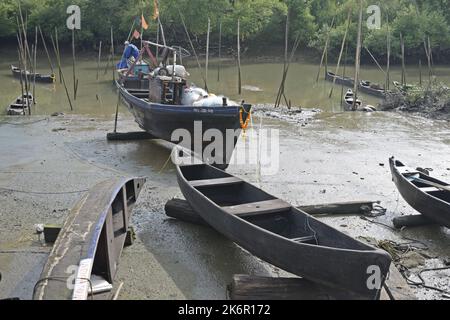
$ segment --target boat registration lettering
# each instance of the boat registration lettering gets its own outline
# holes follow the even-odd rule
[[[212,109],[208,109],[194,108],[193,111],[199,113],[214,113],[214,110]]]
[[[93,263],[93,259],[89,258],[90,259],[85,259],[81,260],[79,265],[74,287],[73,292],[72,300],[87,300],[88,291],[90,286],[90,278],[92,270]]]

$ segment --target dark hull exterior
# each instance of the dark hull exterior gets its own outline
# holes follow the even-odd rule
[[[390,164],[393,180],[404,200],[412,207],[428,219],[435,222],[440,225],[450,228],[450,192],[448,191],[438,190],[429,192],[425,192],[423,188],[428,187],[425,185],[415,184],[409,180],[400,172],[399,168],[406,167],[400,162],[391,157]],[[422,179],[445,186],[449,186],[449,184],[416,171],[416,174],[420,174],[421,179]]]
[[[120,257],[125,241],[131,215],[133,207],[145,182],[143,178],[128,179],[124,178],[114,178],[97,185],[77,203],[68,216],[60,232],[33,292],[33,300],[84,300],[88,298],[87,290],[89,289],[84,277],[80,279],[85,290],[80,290],[75,287],[69,288],[67,278],[72,277],[75,281],[76,270],[69,270],[74,266],[79,267],[87,265],[86,277],[90,279],[93,274],[103,277],[107,281],[112,284],[117,271]],[[95,297],[93,298],[105,299],[105,296]]]
[[[55,82],[55,77],[51,75],[48,75],[36,74],[36,82],[42,83],[46,83],[50,84]],[[25,74],[26,73],[22,71],[14,66],[11,66],[11,70],[14,77],[18,79],[21,79],[21,73],[23,78]],[[29,82],[33,82],[34,80],[34,74],[28,73],[27,72],[27,77]]]
[[[125,88],[117,83],[122,98],[129,110],[133,115],[136,121],[141,128],[156,138],[175,143],[179,143],[180,141],[172,141],[172,136],[175,131],[179,129],[185,129],[191,135],[191,143],[181,142],[182,146],[197,153],[202,153],[211,142],[203,142],[203,137],[206,131],[210,129],[219,130],[223,137],[227,138],[227,130],[233,130],[235,133],[232,143],[229,143],[228,150],[225,142],[224,148],[216,151],[215,157],[220,160],[211,164],[224,169],[228,166],[238,138],[241,132],[240,115],[240,107],[201,107],[159,104],[145,101],[133,95]],[[251,105],[245,105],[244,108],[243,122],[248,117],[251,109]],[[200,141],[197,147],[194,140]],[[195,128],[195,122],[197,122],[197,126]]]
[[[331,82],[335,81],[334,80],[335,77],[336,79],[335,83],[338,84],[346,86],[352,88],[354,87],[354,79],[346,77],[338,76],[331,72],[327,72],[326,75],[326,80]],[[375,96],[379,98],[385,98],[386,94],[385,94],[384,90],[377,89],[361,84],[360,83],[359,88],[360,91],[369,95]]]
[[[184,196],[195,211],[209,224],[219,232],[260,258],[282,269],[326,286],[347,290],[360,299],[378,299],[379,290],[369,290],[367,284],[369,267],[374,265],[380,268],[383,283],[389,269],[391,258],[387,253],[364,244],[324,224],[303,212],[292,207],[285,212],[245,217],[228,213],[222,206],[213,201],[203,193],[207,191],[194,187],[190,184],[182,170],[187,167],[177,166],[177,173],[178,184]],[[246,182],[242,182],[243,189],[241,202],[245,204],[253,201],[245,199],[246,195],[253,198],[276,199]],[[314,229],[317,234],[319,245],[313,245],[294,241],[295,234],[303,232],[306,225]],[[220,175],[219,170],[207,166],[216,171],[211,177],[202,177],[209,180]],[[289,216],[289,222],[283,225],[282,220]]]

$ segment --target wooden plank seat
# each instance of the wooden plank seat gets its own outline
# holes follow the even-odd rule
[[[227,177],[225,178],[210,179],[204,180],[195,180],[189,181],[189,184],[194,187],[204,187],[209,186],[207,187],[216,186],[220,186],[233,185],[243,183],[243,181],[242,180],[235,177]]]
[[[312,235],[313,236],[307,236],[296,238],[291,239],[291,240],[299,243],[312,244],[317,245],[317,239],[316,237]]]
[[[441,191],[441,190],[435,187],[425,187],[421,188],[418,188],[422,191],[426,193],[432,192]]]
[[[278,199],[271,200],[258,202],[249,203],[240,205],[222,207],[227,213],[239,216],[239,217],[243,217],[273,213],[276,213],[286,211],[292,208],[290,204],[282,200]]]

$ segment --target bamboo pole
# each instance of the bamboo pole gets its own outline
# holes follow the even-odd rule
[[[63,81],[63,75],[61,65],[61,59],[59,47],[58,31],[56,27],[55,29],[55,33],[56,51],[57,59],[58,63],[60,79],[60,83],[64,82]]]
[[[327,54],[329,42],[330,37],[331,33],[331,29],[333,28],[335,20],[335,17],[333,17],[333,19],[331,23],[330,28],[327,35],[325,44],[324,49],[322,55],[320,64],[316,79],[316,83],[318,83],[320,77],[320,73],[324,62],[325,56]]]
[[[242,86],[241,69],[240,50],[240,19],[238,19],[237,26],[237,54],[238,72],[238,94],[241,95],[242,91]]]
[[[61,66],[61,62],[59,52],[58,35],[57,28],[55,28],[55,33],[56,45],[52,35],[50,35],[54,51],[56,56],[57,56],[58,68],[59,68],[62,82],[65,89],[66,94],[70,107],[71,111],[73,111],[73,106],[70,97],[68,89],[66,85],[64,76],[62,70]]]
[[[204,82],[205,90],[208,91],[207,83],[204,75],[202,66],[200,62],[194,46],[191,38],[184,20],[184,18],[180,10],[178,8],[179,15],[181,19],[185,32],[189,42],[191,48],[193,52],[196,59],[197,64],[201,74],[201,76]],[[163,36],[164,45],[166,45],[165,43],[165,39]],[[162,25],[160,23],[161,29],[162,27]],[[161,30],[162,33],[162,29]]]
[[[406,85],[406,75],[405,58],[405,48],[404,39],[402,33],[400,33],[401,50],[402,68],[402,85]]]
[[[346,69],[348,61],[348,51],[349,45],[348,41],[347,41],[345,53],[344,60],[343,76],[345,79],[346,75]],[[341,109],[343,108],[344,92],[344,84],[342,84],[341,88],[341,92],[340,103]]]
[[[73,86],[74,102],[75,100],[76,102],[78,81],[76,77],[76,66],[75,47],[75,29],[72,29],[72,60],[73,78]]]
[[[23,75],[21,71],[20,75],[21,93],[22,106],[22,110],[24,110],[24,99],[23,101],[24,93],[24,88]],[[20,40],[19,41],[19,37],[17,34],[17,38],[19,46],[18,51],[19,65],[19,69],[22,70],[22,56]]]
[[[112,66],[112,70],[113,80],[115,83],[115,58],[114,41],[113,28],[111,25],[111,52]]]
[[[43,44],[44,49],[46,53],[47,57],[51,70],[52,74],[54,74],[54,69],[47,46],[46,45],[45,39],[44,39],[42,31],[40,26],[38,26],[39,32],[40,32],[41,40]]]
[[[23,71],[21,68],[21,71],[24,75],[25,87],[26,96],[29,92],[29,78],[27,74],[27,62],[28,58],[27,53],[28,44],[25,26],[24,27],[24,23],[20,2],[18,3],[19,7],[20,18],[21,20],[21,27],[20,28],[19,22],[17,18],[17,21],[19,30],[20,44],[22,56],[22,61]],[[22,30],[23,33],[21,33],[21,28],[22,27]],[[29,54],[29,49],[28,52]]]
[[[419,59],[419,83],[422,88],[422,61],[423,60]]]
[[[360,67],[361,51],[362,33],[362,29],[363,7],[363,2],[364,1],[360,0],[360,5],[359,20],[358,27],[357,46],[355,64],[355,75],[354,80],[355,78],[354,89],[354,98],[352,110],[355,111],[357,110],[358,88],[359,89]]]
[[[386,76],[386,82],[385,89],[387,92],[390,88],[390,67],[391,47],[391,36],[389,22],[389,16],[387,16],[387,57]]]
[[[33,83],[33,99],[34,105],[36,102],[35,88],[36,86],[36,76],[37,58],[37,54],[38,38],[37,27],[35,27],[35,35],[34,54],[34,66],[33,68],[35,72],[34,74]]]
[[[220,21],[219,24],[219,55],[218,64],[217,77],[217,81],[220,82],[220,78],[221,64],[221,58],[222,40],[222,21]]]
[[[99,44],[98,60],[97,67],[97,72],[96,79],[98,82],[99,78],[99,72],[101,60],[102,46],[102,41],[100,41]]]
[[[210,40],[210,36],[211,22],[209,17],[208,20],[207,37],[206,49],[206,53],[205,70],[205,77],[207,83],[208,81],[208,77],[209,59],[209,52]]]
[[[339,75],[339,70],[341,61],[345,46],[347,38],[348,32],[350,26],[351,20],[351,12],[352,14],[351,8],[348,13],[347,22],[347,26],[342,42],[339,56],[335,73],[337,77],[338,73]],[[329,98],[331,98],[333,94],[334,87],[336,82],[336,77],[334,77],[332,86],[329,94]]]
[[[281,98],[284,96],[285,100],[289,106],[289,104],[287,101],[286,96],[284,95],[285,85],[285,84],[290,66],[300,42],[300,34],[297,34],[297,36],[293,46],[287,67],[283,75],[281,83],[278,91],[276,103],[275,107],[278,107],[281,101]]]
[[[386,76],[386,73],[377,60],[368,48],[364,46],[365,51],[366,50],[373,60],[382,73]]]
[[[432,48],[431,43],[430,37],[428,35],[428,50],[430,58],[430,67],[431,77],[429,78],[432,78],[434,74],[433,68],[434,66],[434,61]]]

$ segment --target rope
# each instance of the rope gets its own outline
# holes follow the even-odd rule
[[[1,187],[0,188],[0,192],[10,192],[27,194],[46,195],[56,195],[73,194],[77,194],[87,192],[89,191],[89,189],[76,191],[58,192],[44,192],[28,191],[12,189]]]
[[[51,276],[53,277],[48,277],[39,279],[36,283],[33,288],[33,297],[35,296],[36,290],[36,289],[42,282],[50,280],[57,281],[62,281],[60,282],[66,281],[70,277],[64,276],[66,277]],[[85,280],[89,282],[89,283],[91,294],[91,300],[95,299],[94,298],[93,288],[91,280],[86,278],[78,278],[76,279]]]
[[[432,286],[427,285],[425,281],[422,276],[423,273],[435,271],[450,270],[450,267],[444,267],[440,268],[430,268],[421,270],[417,275],[421,282],[415,282],[410,279],[406,276],[405,278],[408,284],[411,285],[420,287],[440,292],[445,294],[450,295],[450,291]],[[404,272],[408,271],[410,272],[408,268],[402,266],[403,270],[402,271],[402,276]]]

